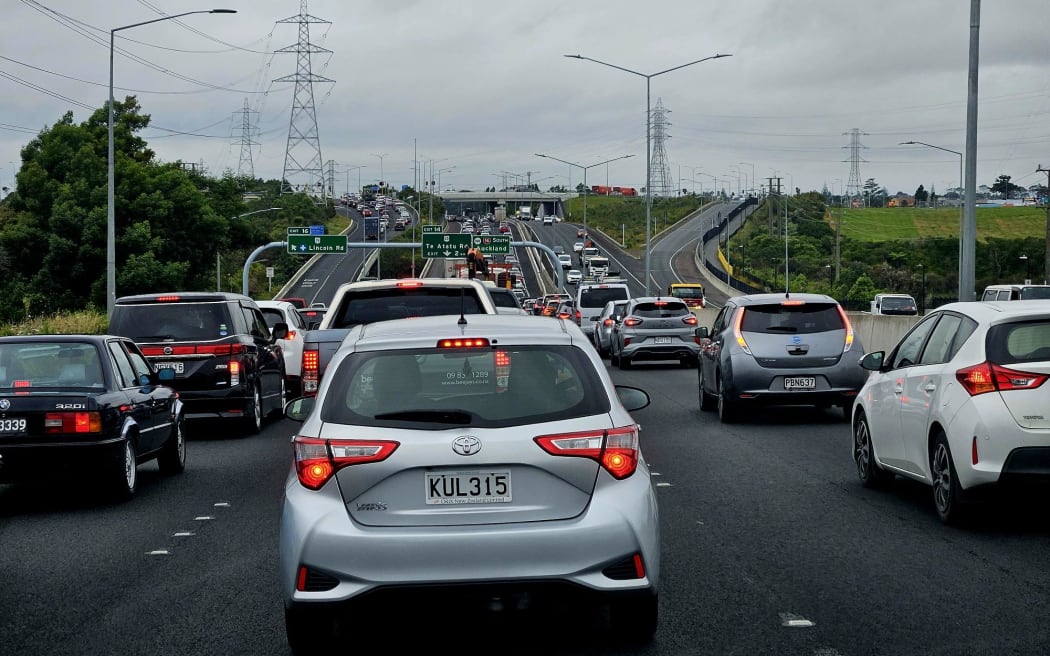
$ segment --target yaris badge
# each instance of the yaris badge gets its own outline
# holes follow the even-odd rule
[[[473,436],[460,436],[454,440],[452,446],[454,452],[460,455],[466,456],[470,456],[479,452],[482,446],[480,440]]]

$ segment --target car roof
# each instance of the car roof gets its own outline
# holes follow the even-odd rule
[[[99,335],[95,334],[33,334],[31,335],[13,335],[0,337],[0,343],[89,343],[100,345],[112,340],[121,340],[127,342],[133,342],[130,338],[122,336],[106,334]]]
[[[486,314],[472,314],[466,317],[466,324],[460,324],[460,317],[452,315],[441,315],[377,322],[360,326],[360,330],[355,329],[344,341],[343,348],[351,347],[356,351],[373,351],[409,348],[433,348],[440,339],[487,338],[495,345],[550,344],[570,345],[579,335],[578,327],[575,335],[569,326],[576,327],[564,320],[528,315]]]
[[[255,301],[260,308],[288,310],[293,311],[297,310],[296,306],[288,301],[268,300]]]
[[[1050,300],[1034,299],[1021,302],[1015,301],[972,301],[951,303],[938,307],[935,311],[953,311],[962,313],[984,322],[998,323],[1012,321],[1021,318],[1050,318]]]
[[[241,301],[255,301],[249,297],[241,294],[222,292],[210,292],[188,291],[186,292],[168,292],[133,295],[121,297],[116,300],[116,304],[129,304],[152,303],[163,297],[176,297],[179,302],[211,302],[232,300]]]
[[[739,306],[779,304],[785,300],[794,300],[812,303],[838,303],[835,299],[827,295],[810,293],[792,293],[788,294],[778,293],[765,293],[761,294],[755,294],[738,296],[728,299],[727,303],[733,303]]]

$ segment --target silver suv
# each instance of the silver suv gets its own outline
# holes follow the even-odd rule
[[[840,406],[848,419],[851,415],[853,403],[868,374],[860,365],[863,349],[844,310],[832,297],[815,294],[757,294],[729,298],[710,328],[700,327],[696,332],[700,339],[699,402],[701,410],[717,410],[723,423],[732,422],[746,404]]]
[[[678,360],[682,366],[690,367],[695,365],[699,348],[695,333],[697,318],[682,300],[672,297],[641,297],[630,300],[622,311],[622,319],[613,325],[609,349],[611,364],[627,369],[634,360]]]

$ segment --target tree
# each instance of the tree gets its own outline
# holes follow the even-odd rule
[[[1001,194],[1004,199],[1009,199],[1013,191],[1023,191],[1022,187],[1011,182],[1011,176],[1004,174],[1000,174],[990,189],[992,192]]]
[[[914,194],[914,198],[917,203],[921,202],[925,202],[929,200],[929,192],[925,191],[924,185],[920,184],[916,190]]]
[[[873,299],[876,293],[878,293],[873,281],[865,274],[861,274],[856,280],[847,295],[847,299],[853,301],[869,301]]]

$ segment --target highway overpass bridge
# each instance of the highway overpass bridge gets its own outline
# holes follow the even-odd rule
[[[451,191],[434,194],[444,201],[447,213],[460,214],[465,211],[473,213],[494,212],[499,205],[505,206],[508,217],[513,217],[517,209],[527,205],[531,207],[533,216],[540,217],[549,214],[565,217],[564,203],[569,199],[577,197],[578,192],[501,191],[492,192]]]

